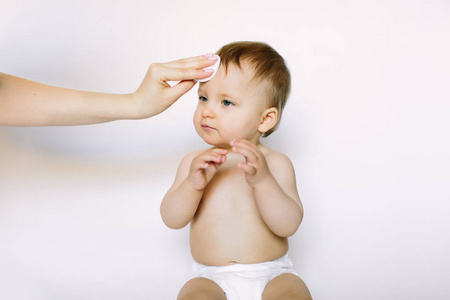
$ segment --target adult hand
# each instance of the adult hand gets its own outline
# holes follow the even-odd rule
[[[211,54],[164,63],[156,63],[151,65],[141,85],[135,93],[122,95],[90,92],[67,89],[47,85],[6,74],[0,73],[0,126],[50,126],[94,124],[124,119],[138,119],[147,118],[160,113],[166,109],[195,85],[194,79],[206,78],[212,74],[202,69],[215,64],[215,57]],[[181,81],[172,88],[168,83],[168,81]]]
[[[160,113],[165,110],[183,95],[189,91],[196,83],[195,79],[201,79],[206,78],[211,75],[212,69],[202,70],[214,64],[217,59],[212,53],[206,55],[177,60],[166,63],[155,63],[151,64],[145,77],[138,90],[131,95],[137,112],[137,118],[146,118]],[[176,85],[172,86],[167,82],[172,81],[180,81]]]

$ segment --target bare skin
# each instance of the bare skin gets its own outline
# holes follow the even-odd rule
[[[212,160],[216,159],[214,168],[217,168],[216,172],[205,189],[197,210],[191,222],[191,251],[195,260],[205,265],[228,265],[236,263],[255,263],[273,260],[283,256],[288,250],[287,238],[278,236],[272,232],[261,217],[258,207],[256,207],[252,189],[247,182],[246,174],[238,165],[245,163],[241,155],[232,152],[227,154],[225,159],[221,154],[223,150],[214,149],[206,151],[212,156]],[[303,281],[297,276],[293,274],[283,274],[270,281],[266,287],[262,299],[312,299],[309,291]],[[195,278],[185,284],[180,293],[178,299],[182,300],[193,299],[225,299],[223,290],[213,281],[203,278]],[[268,167],[280,179],[293,171],[288,160],[285,156],[259,144],[262,153],[266,153]],[[178,172],[190,172],[183,168],[204,152],[194,152],[186,156]],[[207,175],[204,180],[209,180]],[[288,164],[283,167],[283,163]]]
[[[141,119],[150,117],[160,113],[165,110],[184,94],[190,90],[196,83],[193,79],[199,79],[209,77],[211,72],[203,70],[215,63],[215,58],[212,54],[183,59],[166,63],[155,63],[150,66],[146,75],[138,89],[134,93],[120,95],[80,91],[51,86],[6,74],[0,72],[0,126],[49,126],[94,124],[123,119]],[[180,81],[176,86],[170,86],[167,81]]]
[[[260,83],[252,81],[251,70],[245,69],[243,71],[230,64],[226,73],[221,66],[213,79],[199,86],[199,104],[194,115],[194,126],[203,140],[214,147],[203,151],[196,151],[186,155],[180,164],[174,183],[165,196],[161,205],[161,216],[168,227],[176,229],[191,224],[191,252],[194,259],[201,264],[212,266],[224,266],[232,264],[249,264],[265,262],[280,258],[289,251],[287,238],[295,233],[303,219],[303,209],[297,190],[294,169],[291,162],[285,155],[262,145],[259,141],[261,134],[276,126],[278,112],[277,108],[261,106]],[[265,293],[269,299],[279,296],[283,299],[302,294],[303,299],[309,299],[307,288],[297,276],[290,274],[275,278],[267,285]],[[223,299],[223,290],[215,283],[204,278],[194,278],[185,285],[180,292],[179,299]]]
[[[220,167],[217,172],[204,191],[203,197],[191,222],[191,251],[194,259],[204,265],[226,265],[234,263],[257,263],[276,259],[284,255],[288,249],[287,238],[276,235],[267,225],[258,207],[252,187],[247,184],[245,172],[237,165],[245,161],[242,155],[230,151],[225,162]],[[269,165],[282,175],[284,168],[277,166],[275,161],[283,160],[282,154],[260,145],[259,149],[266,153]],[[298,202],[291,201],[300,214]],[[294,193],[295,187],[291,185],[289,189]]]
[[[283,274],[273,279],[267,284],[262,296],[262,300],[281,300],[279,299],[288,300],[311,300],[312,298],[310,293],[305,283],[297,276],[293,274]]]
[[[283,274],[276,277],[269,282],[265,288],[262,296],[262,300],[311,300],[312,298],[310,293],[306,285],[298,276],[291,274]],[[210,280],[205,278],[194,278],[186,283],[181,290],[177,299],[180,300],[226,300],[226,296],[222,290],[217,284]]]
[[[208,279],[204,278],[194,278],[189,281],[184,285],[179,294],[177,299],[180,300],[226,300],[225,294],[219,286],[214,282]]]

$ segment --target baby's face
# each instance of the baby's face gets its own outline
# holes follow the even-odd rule
[[[215,76],[209,82],[201,83],[198,90],[199,100],[197,108],[194,114],[194,123],[196,131],[205,142],[211,145],[225,148],[229,148],[229,144],[233,139],[242,138],[257,143],[261,134],[258,129],[262,120],[262,115],[266,108],[265,84],[260,83],[258,80],[252,80],[254,73],[248,66],[242,65],[242,70],[230,63],[226,74],[224,66],[220,66]]]

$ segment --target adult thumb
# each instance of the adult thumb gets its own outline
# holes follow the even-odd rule
[[[174,102],[179,99],[179,98],[185,94],[195,86],[196,82],[191,80],[187,80],[189,81],[181,81],[177,84],[171,87],[167,90],[167,96],[170,100]]]

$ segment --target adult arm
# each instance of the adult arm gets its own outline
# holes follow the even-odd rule
[[[81,125],[101,123],[123,119],[141,119],[150,117],[160,113],[165,110],[196,84],[194,80],[209,77],[211,73],[202,69],[214,64],[215,57],[211,55],[205,55],[173,61],[168,63],[155,63],[151,64],[146,75],[138,89],[132,94],[109,94],[74,90],[47,85],[7,74],[0,73],[0,126],[36,126],[69,125]],[[177,84],[171,87],[167,81],[181,81]]]

